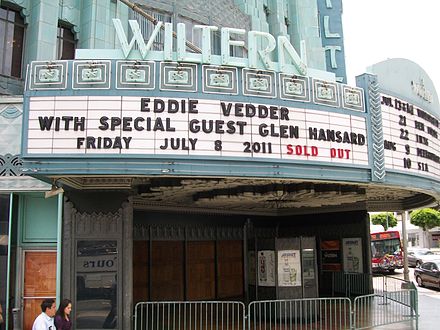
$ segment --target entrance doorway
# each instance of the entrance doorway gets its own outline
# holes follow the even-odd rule
[[[41,308],[40,306],[43,299],[50,298],[56,299],[56,251],[24,251],[24,258],[23,256],[24,266],[23,293],[23,330],[31,330],[34,319],[41,313]]]
[[[134,303],[142,301],[188,301],[237,299],[242,300],[244,295],[243,284],[243,242],[239,240],[222,240],[188,241],[177,240],[175,241],[134,241],[133,248],[133,297]]]

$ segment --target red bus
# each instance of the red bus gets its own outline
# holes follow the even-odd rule
[[[373,272],[387,271],[392,272],[396,269],[403,268],[403,251],[399,231],[389,231],[383,232],[371,233],[371,246],[372,264],[372,268]]]

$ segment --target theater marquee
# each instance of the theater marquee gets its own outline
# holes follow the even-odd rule
[[[118,96],[55,96],[51,97],[31,97],[29,103],[28,154],[104,154],[108,155],[127,154],[152,155],[194,155],[217,156],[256,157],[295,160],[304,160],[351,163],[361,165],[368,165],[366,124],[364,118],[347,114],[331,113],[301,108],[252,103],[231,102],[218,100],[186,98],[182,99]]]

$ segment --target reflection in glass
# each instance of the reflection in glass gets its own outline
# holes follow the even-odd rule
[[[22,57],[23,49],[25,28],[24,21],[19,12],[9,8],[1,6],[0,9],[0,74],[13,77],[20,78],[21,76]]]
[[[77,245],[76,268],[77,291],[76,297],[76,329],[109,329],[117,327],[117,242],[115,241],[78,241]]]
[[[303,272],[303,279],[305,280],[310,279],[314,279],[315,277],[315,256],[314,249],[303,249],[302,252]]]
[[[9,194],[0,194],[0,268],[2,271],[0,274],[0,304],[2,308],[3,313],[3,317],[5,317],[6,305],[6,280],[7,278],[6,273],[8,257],[9,223],[9,206],[10,202],[9,198]]]

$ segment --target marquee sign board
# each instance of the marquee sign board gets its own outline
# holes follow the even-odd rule
[[[440,160],[439,119],[426,111],[400,98],[385,94],[381,94],[381,105],[386,168],[393,170],[397,170],[409,173],[414,173],[436,177],[440,176]]]
[[[368,165],[368,153],[367,132],[365,118],[356,115],[335,113],[294,107],[279,106],[260,103],[245,103],[211,99],[146,97],[138,96],[106,96],[30,96],[29,101],[29,122],[27,134],[27,154],[34,155],[85,154],[126,155],[199,155],[203,156],[261,158],[316,161],[361,165]]]
[[[123,155],[134,157],[187,156],[204,156],[214,159],[229,157],[294,161],[322,162],[368,166],[368,136],[362,89],[302,76],[244,68],[198,65],[194,63],[110,60],[92,61],[77,60],[48,63],[33,62],[29,71],[26,100],[28,122],[23,152],[26,157],[45,158],[74,155],[103,155],[114,158]]]

